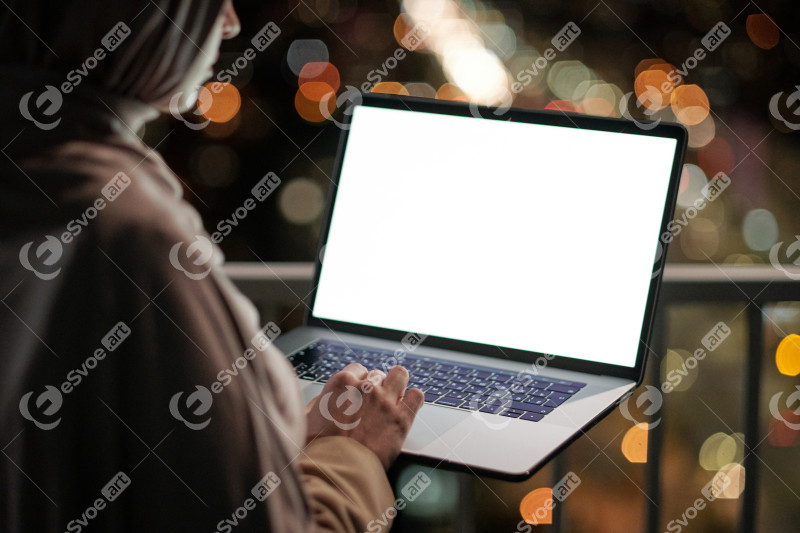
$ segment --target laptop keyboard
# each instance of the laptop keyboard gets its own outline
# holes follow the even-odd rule
[[[405,353],[398,359],[392,351],[382,350],[327,341],[319,341],[310,344],[289,356],[299,378],[312,382],[325,383],[331,375],[343,369],[347,364],[355,362],[362,364],[369,370],[379,369],[385,372],[397,364],[406,367],[410,375],[408,388],[418,388],[424,392],[426,403],[537,422],[577,393],[584,387],[585,383],[536,376],[515,374],[485,367],[436,359]]]

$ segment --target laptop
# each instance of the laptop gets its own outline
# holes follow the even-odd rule
[[[676,124],[652,124],[558,112],[486,108],[464,103],[384,95],[362,95],[344,114],[338,151],[305,324],[275,340],[294,365],[306,402],[318,395],[329,377],[352,361],[386,371],[396,363],[409,369],[410,385],[422,389],[426,398],[401,451],[417,460],[511,480],[527,478],[630,395],[642,381],[655,305],[666,253],[659,239],[673,215],[687,139],[686,129]]]

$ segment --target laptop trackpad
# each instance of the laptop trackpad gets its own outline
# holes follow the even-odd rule
[[[414,422],[403,447],[406,450],[410,450],[419,451],[432,442],[443,435],[449,430],[465,420],[470,416],[469,412],[433,406],[425,404],[418,414]]]

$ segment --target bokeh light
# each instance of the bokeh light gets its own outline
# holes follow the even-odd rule
[[[794,334],[790,334],[782,339],[776,351],[776,364],[778,371],[782,374],[789,376],[797,376],[800,372],[800,335]]]
[[[448,77],[456,84],[475,102],[489,105],[498,104],[509,91],[509,76],[503,65],[494,54],[483,48],[468,48],[452,52],[443,59],[443,67]]]
[[[309,62],[302,67],[298,77],[298,86],[311,82],[319,82],[327,84],[333,91],[338,91],[340,86],[340,75],[338,70],[333,64],[326,62]]]
[[[553,94],[560,99],[572,99],[576,88],[583,82],[588,81],[592,78],[592,73],[582,62],[574,60],[568,61],[556,61],[550,68],[547,74],[547,84]]]
[[[689,148],[700,148],[707,145],[709,143],[715,138],[716,130],[715,120],[710,113],[706,118],[698,124],[692,125],[686,125],[689,135],[688,142]]]
[[[300,86],[295,97],[295,107],[299,115],[305,120],[312,122],[322,122],[328,119],[334,111],[336,104],[335,91],[327,83],[321,82],[307,82]]]
[[[683,252],[689,259],[701,261],[710,259],[716,254],[719,248],[720,238],[718,225],[707,217],[702,217],[698,216],[692,220],[686,227],[681,235],[680,241],[680,247]],[[691,207],[685,211],[688,213],[695,208]]]
[[[444,83],[437,91],[435,97],[436,99],[458,101],[466,101],[469,99],[464,92],[456,85],[449,83]]]
[[[717,497],[723,499],[737,499],[743,491],[745,486],[745,469],[741,464],[735,463],[730,463],[723,466],[719,471],[720,474],[724,474],[727,478],[729,482]]]
[[[778,44],[780,37],[780,30],[772,19],[768,15],[761,13],[748,15],[746,22],[746,30],[748,36],[755,45],[763,49],[768,50],[774,47]]]
[[[779,233],[777,221],[772,213],[766,209],[761,208],[750,210],[745,216],[742,225],[742,232],[745,242],[749,248],[755,251],[764,251],[768,250],[777,242]]]
[[[405,84],[405,88],[410,96],[430,98],[436,98],[436,90],[433,86],[428,83],[420,82],[413,82]]]
[[[630,428],[625,434],[621,443],[621,450],[626,459],[632,463],[647,463],[648,433],[648,425],[645,423],[638,423]]]
[[[373,86],[371,92],[376,93],[389,94],[400,95],[404,95],[408,96],[409,92],[403,84],[397,82],[390,81],[386,82],[380,82]]]
[[[552,488],[539,488],[531,491],[522,498],[520,505],[520,512],[523,519],[526,523],[535,525],[544,524],[552,524]]]
[[[713,471],[717,471],[727,464],[736,462],[741,459],[741,451],[736,439],[732,436],[721,432],[718,432],[708,437],[702,445],[699,454],[699,465],[706,470]]]
[[[210,82],[204,85],[198,96],[198,109],[204,117],[214,122],[221,123],[231,120],[238,112],[241,106],[241,97],[239,91],[232,83]]]
[[[657,111],[667,106],[670,102],[670,94],[672,91],[672,84],[669,79],[667,73],[661,68],[650,68],[641,72],[636,78],[634,84],[634,93],[641,104],[649,111]],[[657,67],[664,64],[658,64]],[[668,90],[665,91],[665,85]]]
[[[320,186],[310,179],[301,177],[293,179],[280,187],[278,198],[278,206],[281,213],[289,222],[299,225],[305,225],[313,222],[319,218],[324,208],[324,194]]]
[[[800,427],[800,408],[796,411],[791,409],[784,409],[778,412],[778,417],[774,417],[770,420],[768,438],[771,445],[775,447],[789,447],[800,446],[800,429],[795,429]]]
[[[702,189],[708,182],[706,175],[700,167],[694,164],[685,164],[681,176],[679,187],[679,194],[677,202],[678,206],[683,207],[693,206],[694,202],[702,196]]]
[[[329,58],[329,52],[326,44],[322,41],[318,39],[297,39],[290,44],[286,56],[287,64],[294,75],[299,76],[303,67],[308,63],[315,62],[328,62]]]
[[[680,122],[689,125],[695,125],[700,123],[709,115],[710,107],[707,95],[698,85],[690,84],[677,86],[672,92],[670,101],[673,111]]]
[[[686,362],[693,356],[688,351],[681,349],[669,349],[661,362],[661,383],[670,383],[673,391],[683,391],[687,390],[693,385],[697,378],[699,371],[697,365],[690,369]]]
[[[698,164],[703,170],[707,176],[714,176],[721,172],[730,175],[735,166],[735,157],[733,149],[727,141],[719,137],[717,137],[698,150],[697,155]]]

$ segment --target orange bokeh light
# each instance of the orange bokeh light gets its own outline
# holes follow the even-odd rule
[[[335,91],[339,90],[340,84],[340,75],[338,70],[333,64],[326,62],[309,62],[304,65],[301,70],[298,77],[298,85],[302,86],[307,83],[316,82],[321,83],[325,83]]]
[[[375,93],[390,94],[400,95],[404,95],[408,96],[409,94],[408,90],[400,83],[396,82],[380,82],[372,88],[371,92]]]
[[[552,524],[552,510],[553,504],[552,489],[548,488],[539,488],[530,492],[524,496],[520,503],[520,512],[523,519],[526,523],[535,525],[544,524]]]
[[[393,32],[396,42],[405,48],[406,47],[403,41],[409,34],[415,25],[414,19],[409,15],[405,13],[399,14],[394,23]],[[412,46],[415,50],[424,48],[424,41],[416,46]]]
[[[437,90],[435,98],[441,100],[464,101],[468,101],[468,97],[466,95],[458,86],[449,83],[445,83]]]
[[[670,100],[674,114],[679,121],[688,125],[695,125],[700,123],[709,115],[710,109],[708,98],[702,88],[694,84],[680,85],[673,91]]]
[[[746,32],[753,43],[760,48],[767,50],[773,48],[778,44],[780,37],[780,30],[772,19],[766,14],[761,13],[748,16],[746,22]]]
[[[800,335],[794,334],[790,334],[781,341],[776,351],[776,365],[780,373],[789,376],[797,376],[800,372]]]
[[[624,456],[632,463],[647,463],[648,435],[648,428],[647,424],[641,423],[632,427],[628,430],[623,438],[621,445],[621,449]]]
[[[643,71],[654,69],[662,70],[667,73],[675,69],[673,66],[660,58],[653,58],[649,59],[645,59],[640,61],[635,68],[634,73],[634,78],[638,77]]]
[[[198,95],[198,109],[203,116],[213,122],[222,123],[231,120],[238,112],[241,106],[241,96],[237,88],[233,85],[229,83],[215,82],[210,82],[205,84]]]
[[[299,115],[304,119],[310,122],[322,122],[328,119],[332,114],[336,105],[336,94],[332,87],[323,82],[307,82],[300,86],[295,97],[295,107]]]
[[[636,78],[634,84],[634,91],[640,103],[646,108],[651,111],[657,111],[666,107],[670,101],[670,94],[675,87],[668,77],[668,71],[663,70],[669,66],[662,63],[641,72]]]
[[[578,112],[599,116],[612,117],[617,116],[613,105],[606,98],[595,97],[597,98],[588,98],[581,101],[577,108]]]

